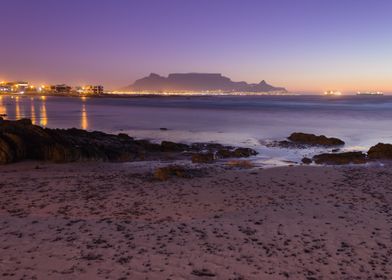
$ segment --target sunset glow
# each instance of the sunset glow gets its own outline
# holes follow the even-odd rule
[[[0,73],[1,80],[27,80],[34,84],[69,84],[73,86],[88,84],[102,84],[111,91],[119,89],[152,72],[164,74],[180,72],[213,72],[224,73],[235,81],[258,82],[263,79],[282,86],[293,92],[304,92],[322,94],[326,88],[338,88],[344,93],[354,93],[358,91],[375,91],[392,92],[390,78],[392,74],[392,37],[385,34],[391,34],[392,20],[389,13],[392,8],[392,1],[311,1],[307,0],[291,1],[261,1],[251,0],[245,5],[240,1],[211,1],[207,0],[189,1],[172,0],[164,1],[130,1],[120,0],[115,2],[90,0],[80,1],[41,1],[39,6],[35,1],[17,0],[2,2],[2,11],[18,11],[17,21],[12,12],[4,12],[0,18],[3,39],[1,45],[0,58],[2,62]],[[59,16],[52,11],[62,11]]]

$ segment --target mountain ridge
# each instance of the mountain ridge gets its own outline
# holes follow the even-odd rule
[[[155,73],[150,73],[150,75],[137,80],[132,84],[124,88],[124,90],[131,91],[152,91],[156,92],[171,91],[212,91],[235,92],[288,92],[284,87],[276,87],[269,84],[264,80],[257,84],[255,83],[248,83],[244,81],[235,82],[219,73],[196,73],[170,73],[167,77],[161,76]]]

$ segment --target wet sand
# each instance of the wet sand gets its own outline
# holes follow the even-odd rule
[[[308,279],[392,279],[392,170],[388,167],[318,167],[304,166],[263,169],[239,169],[205,164],[196,178],[173,178],[163,182],[153,179],[151,173],[156,163],[111,164],[107,163],[65,164],[58,165],[27,162],[0,167],[0,279]]]

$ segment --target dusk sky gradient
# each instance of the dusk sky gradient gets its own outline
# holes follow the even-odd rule
[[[88,83],[101,84],[112,89],[123,87],[152,72],[164,75],[177,72],[219,72],[237,81],[258,82],[264,79],[275,86],[283,86],[292,91],[322,91],[331,89],[345,91],[368,90],[392,91],[392,0],[386,0],[221,0],[106,0],[0,0],[1,11],[0,22],[0,79],[13,80],[26,80],[37,83],[67,83],[74,85]]]

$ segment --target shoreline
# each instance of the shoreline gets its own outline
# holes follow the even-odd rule
[[[130,136],[122,130],[116,134],[73,128],[63,129],[49,128],[37,125],[30,119],[20,119],[15,121],[4,119],[0,116],[0,165],[28,160],[44,160],[50,162],[79,162],[100,161],[119,162],[142,161],[154,159],[186,159],[191,162],[208,163],[227,160],[244,159],[256,166],[273,165],[277,166],[309,164],[339,165],[358,164],[376,164],[380,165],[392,160],[392,144],[378,142],[367,150],[349,150],[344,141],[338,138],[299,132],[295,132],[283,139],[264,143],[260,142],[260,147],[250,143],[240,143],[233,145],[210,141],[194,141],[188,142],[177,138],[176,142],[164,140],[154,142],[154,138]],[[286,153],[286,158],[264,158],[266,154],[264,149],[278,149],[280,153]],[[169,130],[166,128],[159,128],[160,132]],[[293,155],[297,155],[298,159],[289,159]]]
[[[176,94],[152,93],[115,93],[93,94],[77,94],[79,93],[71,94],[39,93],[32,93],[26,92],[22,94],[14,93],[1,93],[0,96],[23,97],[23,96],[32,97],[43,97],[41,96],[50,97],[72,97],[81,98],[85,97],[92,98],[138,98],[142,97],[151,98],[175,98],[182,97],[186,98],[197,97],[249,97],[268,96],[266,97],[293,96],[302,96],[304,95],[294,93],[282,94],[271,94],[267,93],[253,94],[252,93],[248,94],[235,94],[231,93],[223,94],[180,94],[182,93]],[[308,95],[311,96],[319,96],[317,95]]]
[[[200,174],[190,179],[173,177],[166,181],[155,180],[151,175],[155,167],[171,165],[171,162],[95,163],[77,163],[53,164],[32,161],[0,166],[1,181],[0,186],[0,236],[1,240],[0,273],[6,279],[36,278],[55,279],[245,279],[338,279],[369,278],[390,279],[392,272],[390,230],[392,226],[392,190],[389,182],[392,175],[390,168],[378,167],[365,168],[344,166],[340,167],[311,166],[241,169],[214,164],[210,165],[184,164],[200,170]]]
[[[283,97],[316,97],[333,100],[338,100],[344,98],[369,99],[380,100],[384,98],[392,97],[392,94],[385,94],[381,96],[372,96],[366,95],[362,96],[354,94],[349,94],[341,96],[327,96],[320,94],[289,93],[285,94],[278,94],[264,93],[256,94],[252,93],[236,94],[231,93],[223,94],[182,94],[138,93],[133,94],[127,93],[115,93],[93,94],[57,94],[27,93],[22,94],[14,93],[5,93],[1,92],[0,96],[19,97],[58,97],[81,98],[177,98],[181,97],[186,98],[198,98],[203,97],[208,98],[215,97],[219,98],[220,97],[236,97],[240,98],[253,97],[274,97],[278,98]]]

